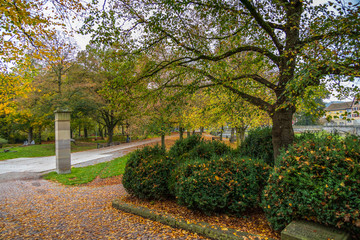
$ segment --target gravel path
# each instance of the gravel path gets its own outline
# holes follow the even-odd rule
[[[127,194],[121,184],[103,185],[100,184],[76,187],[66,187],[59,184],[40,179],[38,180],[17,180],[0,183],[0,239],[203,239],[203,238],[185,231],[176,229],[133,215],[115,210],[111,206],[111,200]]]

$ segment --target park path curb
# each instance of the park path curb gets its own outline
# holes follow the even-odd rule
[[[117,199],[112,202],[112,206],[116,209],[133,214],[155,221],[159,222],[163,224],[171,226],[171,227],[183,229],[188,231],[193,232],[211,239],[222,240],[241,240],[245,239],[268,240],[275,240],[273,239],[259,236],[235,230],[235,229],[222,228],[215,225],[211,225],[207,223],[191,223],[183,219],[177,218],[167,214],[160,214],[147,208],[132,205]]]

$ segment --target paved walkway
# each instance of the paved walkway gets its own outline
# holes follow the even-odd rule
[[[43,174],[47,172],[54,171],[56,168],[56,161],[55,156],[50,156],[48,157],[22,158],[11,159],[9,160],[0,161],[0,182],[11,180],[22,179],[37,179]],[[146,140],[123,144],[115,146],[74,153],[71,154],[71,165],[79,167],[91,165],[102,162],[109,161],[113,159],[124,155],[129,152],[129,150],[134,148],[153,143],[160,142],[160,138],[155,138]]]

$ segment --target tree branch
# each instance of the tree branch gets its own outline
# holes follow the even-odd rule
[[[279,52],[281,54],[283,50],[283,46],[280,42],[269,23],[265,21],[264,20],[261,15],[261,14],[258,13],[255,8],[250,1],[246,0],[239,0],[242,2],[246,9],[248,9],[250,13],[254,18],[255,20],[266,33],[268,33]]]

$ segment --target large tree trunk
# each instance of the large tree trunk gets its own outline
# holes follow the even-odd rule
[[[180,125],[179,130],[180,140],[184,139],[183,138],[184,130]]]
[[[29,127],[28,132],[28,143],[30,144],[32,142],[33,138],[33,127]]]
[[[275,112],[272,116],[273,127],[272,128],[272,140],[274,152],[274,159],[276,159],[280,152],[280,149],[284,147],[287,148],[289,144],[292,144],[294,140],[294,133],[292,125],[292,118],[294,111],[295,110],[290,109],[288,110],[284,109],[280,109]]]
[[[108,138],[107,145],[109,145],[113,142],[113,138],[114,126],[107,126],[107,134]]]
[[[162,134],[161,137],[161,147],[164,151],[165,150],[165,146],[166,148],[165,143],[165,134]]]

